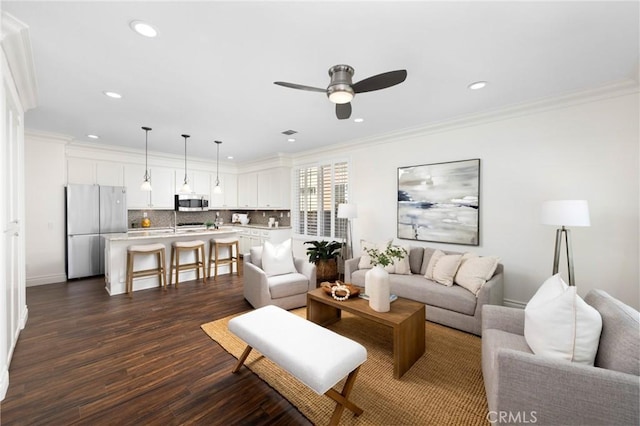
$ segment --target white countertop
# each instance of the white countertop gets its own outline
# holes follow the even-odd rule
[[[233,224],[232,227],[245,228],[262,229],[269,230],[290,229],[293,227],[289,226],[270,227],[266,225],[259,225],[249,224],[245,225],[237,224]]]
[[[141,239],[162,239],[180,237],[211,236],[223,234],[236,234],[242,231],[233,227],[223,227],[219,229],[187,228],[174,230],[173,228],[155,228],[130,230],[129,232],[125,233],[111,234],[103,235],[104,239],[110,241],[121,241]]]

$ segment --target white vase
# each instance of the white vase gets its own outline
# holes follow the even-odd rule
[[[369,297],[369,304],[372,309],[379,312],[388,312],[390,309],[390,300],[389,273],[381,266],[376,266],[368,271],[365,276],[365,292]]]

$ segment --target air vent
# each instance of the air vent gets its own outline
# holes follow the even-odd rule
[[[294,130],[286,130],[281,133],[289,136],[294,134],[298,132]]]

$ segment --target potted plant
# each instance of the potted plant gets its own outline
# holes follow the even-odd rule
[[[405,249],[400,247],[395,247],[389,244],[384,251],[377,248],[365,249],[371,258],[371,263],[374,267],[365,274],[365,293],[369,298],[369,304],[371,308],[379,312],[388,312],[390,309],[390,297],[389,274],[384,268],[392,264],[395,259],[402,259],[407,253]]]
[[[313,245],[306,250],[310,262],[316,264],[316,271],[317,279],[322,280],[335,280],[337,277],[337,258],[339,255],[342,247],[342,243],[335,241],[308,241],[303,244],[308,244]]]

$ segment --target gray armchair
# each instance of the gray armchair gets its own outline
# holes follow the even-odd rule
[[[246,300],[256,309],[266,305],[276,305],[286,310],[306,306],[307,302],[307,293],[316,287],[316,266],[304,258],[294,258],[294,262],[297,272],[269,277],[262,269],[262,247],[252,247],[249,253],[243,255],[243,293]]]
[[[527,422],[542,425],[638,425],[640,421],[640,313],[600,290],[592,290],[585,298],[586,302],[601,313],[603,324],[595,365],[591,366],[537,356],[532,353],[524,337],[524,310],[494,305],[484,305],[482,315],[482,368],[489,410],[488,419],[503,424],[511,424]]]

